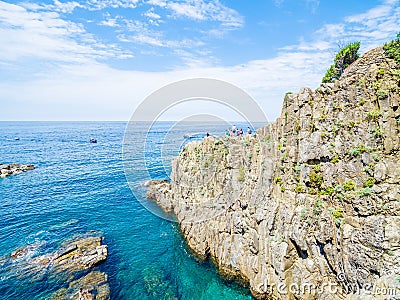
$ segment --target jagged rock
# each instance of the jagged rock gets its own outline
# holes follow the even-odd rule
[[[165,196],[168,192],[169,186],[168,182],[163,180],[159,181],[157,180],[153,180],[150,185],[148,183],[149,188],[146,194],[147,199],[156,201],[159,206],[161,207],[168,213],[172,212],[174,207],[170,198]]]
[[[399,286],[400,274],[400,193],[399,108],[399,65],[392,59],[388,58],[381,47],[370,51],[350,66],[334,84],[323,84],[315,91],[303,87],[298,94],[286,95],[281,116],[274,122],[257,130],[257,137],[206,139],[200,143],[189,143],[172,163],[171,183],[152,184],[147,195],[166,210],[175,214],[188,245],[201,258],[211,257],[221,273],[249,284],[252,294],[259,299],[327,299],[396,299],[391,293],[379,297],[376,290],[370,292],[369,287],[384,287],[393,294]],[[305,292],[295,290],[303,287],[312,289]]]
[[[32,170],[35,168],[34,165],[28,164],[27,165],[21,164],[0,164],[0,178],[4,178],[7,176],[14,175],[27,171]]]
[[[63,288],[54,294],[52,299],[62,300],[63,299],[79,299],[79,290],[81,289],[86,293],[82,294],[85,300],[93,299],[110,300],[110,289],[107,280],[107,274],[98,271],[94,271],[93,267],[105,261],[108,254],[107,245],[102,244],[103,237],[84,236],[80,236],[65,242],[61,245],[60,249],[54,252],[41,255],[36,255],[41,247],[41,243],[30,245],[17,249],[7,256],[0,258],[1,267],[5,270],[11,273],[11,276],[26,277],[33,281],[41,281],[50,278],[57,278],[58,282],[62,281],[69,282],[68,288]],[[85,276],[75,279],[86,272]],[[76,278],[71,281],[71,278]]]
[[[67,270],[70,272],[75,272],[89,269],[94,266],[106,260],[108,254],[107,245],[102,245],[102,237],[87,237],[89,238],[82,239],[75,241],[70,241],[63,244],[61,249],[52,255],[52,261],[53,265],[51,267],[56,273],[61,272]]]
[[[165,180],[149,180],[145,182],[144,185],[144,186],[148,187],[160,184],[161,183],[167,183],[167,181]]]
[[[102,237],[87,237],[75,240],[71,240],[66,242],[61,245],[61,249],[53,253],[48,253],[43,255],[35,256],[35,246],[31,245],[16,250],[8,257],[4,257],[4,266],[13,270],[18,276],[25,277],[32,277],[32,280],[40,280],[47,276],[52,276],[60,273],[71,274],[87,270],[105,261],[108,253],[107,249],[107,245],[102,245]]]

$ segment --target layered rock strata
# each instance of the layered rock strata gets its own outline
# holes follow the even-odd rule
[[[68,288],[63,288],[54,294],[54,299],[79,299],[79,292],[81,288],[84,292],[82,297],[86,300],[91,299],[109,299],[110,290],[107,280],[107,274],[94,270],[94,267],[102,263],[107,259],[108,251],[107,245],[102,244],[103,237],[96,237],[91,236],[87,237],[75,238],[65,242],[61,245],[60,249],[52,253],[40,255],[35,255],[38,249],[38,245],[31,245],[15,250],[10,255],[0,259],[0,266],[11,273],[20,278],[26,278],[32,281],[40,281],[57,277],[57,281],[64,281],[69,282]]]

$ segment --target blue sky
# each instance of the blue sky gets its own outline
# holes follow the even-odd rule
[[[301,86],[317,87],[340,44],[357,40],[362,42],[362,53],[393,38],[400,29],[400,6],[397,0],[368,1],[271,0],[234,1],[220,0],[89,0],[57,1],[0,1],[0,120],[128,120],[137,106],[147,95],[168,83],[188,78],[203,77],[220,79],[234,84],[244,89],[258,101],[270,120],[278,117],[285,91],[297,92]]]

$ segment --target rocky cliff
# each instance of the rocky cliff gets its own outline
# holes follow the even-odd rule
[[[387,56],[381,47],[367,53],[348,68],[339,80],[332,84],[323,84],[317,89],[302,88],[298,94],[286,94],[281,115],[274,123],[258,129],[256,137],[232,138],[205,138],[202,143],[189,143],[173,162],[171,182],[151,185],[148,195],[167,211],[172,211],[176,216],[183,234],[188,244],[199,257],[213,259],[223,275],[236,278],[248,284],[254,297],[262,299],[396,299],[400,297],[399,283],[400,279],[400,108],[400,69],[398,64]]]

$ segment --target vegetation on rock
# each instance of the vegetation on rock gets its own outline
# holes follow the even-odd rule
[[[348,44],[339,50],[334,59],[334,64],[330,66],[322,80],[323,83],[329,83],[340,78],[340,77],[346,68],[360,57],[358,51],[360,47],[360,42],[354,42]]]
[[[399,63],[400,63],[400,31],[397,35],[396,39],[395,39],[388,43],[383,46],[385,47],[383,47],[388,56],[394,59]]]
[[[283,278],[287,284],[312,284],[321,288],[320,278],[327,278],[327,282],[343,287],[335,274],[344,274],[347,284],[356,286],[361,281],[381,287],[394,286],[399,283],[393,281],[400,272],[400,243],[398,236],[400,221],[400,97],[400,65],[381,47],[369,51],[339,78],[338,72],[357,58],[358,43],[354,43],[339,54],[332,69],[338,81],[336,85],[323,84],[315,91],[303,87],[298,93],[286,94],[281,115],[276,121],[257,130],[256,136],[224,139],[223,145],[219,140],[209,138],[200,143],[188,144],[186,150],[172,163],[171,184],[162,183],[148,192],[165,211],[175,213],[188,245],[200,257],[213,259],[221,273],[245,281],[256,299],[268,299],[280,294],[277,290],[266,288],[265,281],[276,287]],[[205,163],[211,153],[214,157],[213,162],[220,168],[215,172],[210,169],[191,167]],[[288,288],[283,292],[294,299],[315,299],[310,295],[295,296]],[[342,299],[351,295],[323,294],[317,298]],[[360,288],[360,296],[353,299],[365,299],[364,289]]]

